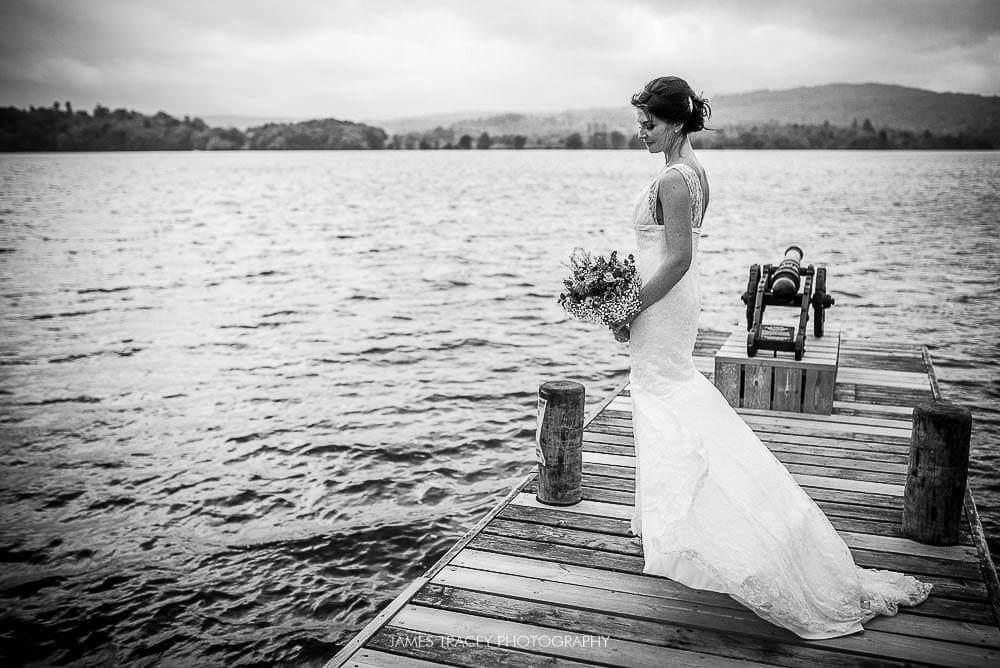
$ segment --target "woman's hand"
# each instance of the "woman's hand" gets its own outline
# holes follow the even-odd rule
[[[623,343],[630,341],[630,321],[624,321],[611,326],[616,341]]]

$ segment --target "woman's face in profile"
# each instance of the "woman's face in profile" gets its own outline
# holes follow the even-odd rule
[[[639,127],[637,135],[640,140],[643,141],[650,153],[656,153],[664,150],[664,146],[667,137],[671,131],[669,125],[653,116],[646,111],[641,109],[637,109],[636,114]]]

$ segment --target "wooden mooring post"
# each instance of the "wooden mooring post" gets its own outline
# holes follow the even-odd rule
[[[536,457],[538,461],[538,487],[536,498],[541,503],[564,506],[578,503],[582,497],[582,441],[584,421],[585,389],[582,384],[570,381],[549,381],[539,387],[536,438]]]
[[[971,412],[965,407],[941,401],[919,403],[913,409],[908,471],[905,485],[902,524],[902,534],[924,544],[941,545],[954,545],[959,542],[960,526],[968,476],[971,432]]]

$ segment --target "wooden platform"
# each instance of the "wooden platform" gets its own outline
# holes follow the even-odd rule
[[[567,507],[542,506],[535,499],[536,473],[531,473],[434,565],[378,614],[327,666],[551,666],[784,665],[923,665],[978,666],[1000,665],[1000,592],[971,494],[967,492],[961,544],[951,547],[925,546],[899,536],[912,405],[940,395],[927,349],[915,345],[845,340],[842,344],[833,415],[826,416],[739,408],[745,419],[829,517],[861,566],[906,572],[936,585],[925,604],[867,622],[865,632],[829,640],[807,641],[766,622],[724,594],[694,590],[661,577],[642,575],[642,547],[627,536],[635,486],[630,397],[625,385],[603,403],[587,422],[584,438],[583,502]],[[695,351],[700,371],[713,374],[713,355],[728,333],[702,331]]]

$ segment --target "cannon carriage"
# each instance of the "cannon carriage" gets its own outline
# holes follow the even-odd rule
[[[834,304],[834,298],[827,293],[826,267],[816,268],[812,265],[802,266],[803,250],[796,246],[790,246],[785,252],[783,260],[776,266],[755,264],[750,266],[747,291],[740,297],[746,306],[747,330],[747,353],[751,358],[760,350],[787,351],[794,353],[795,360],[801,360],[805,350],[806,329],[809,318],[809,308],[813,308],[813,329],[815,337],[822,337],[824,332],[825,310]],[[764,314],[767,306],[791,307],[801,309],[797,327],[764,325]]]

